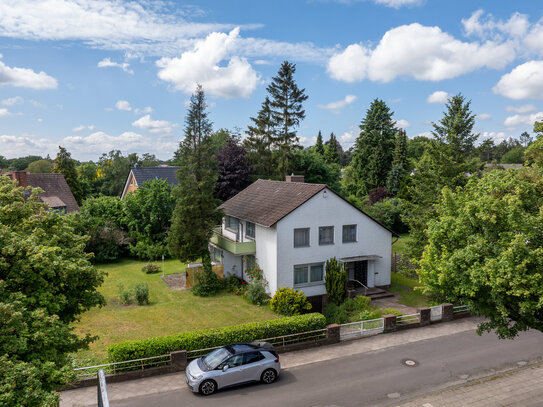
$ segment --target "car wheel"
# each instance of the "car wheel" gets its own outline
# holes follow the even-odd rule
[[[217,387],[215,382],[212,380],[205,380],[200,384],[199,389],[199,393],[202,395],[207,396],[213,394],[216,390]]]
[[[276,379],[277,378],[277,374],[275,370],[270,368],[271,369],[267,369],[262,373],[261,377],[261,381],[265,384],[269,384],[273,383]]]

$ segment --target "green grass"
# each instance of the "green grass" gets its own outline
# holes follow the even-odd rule
[[[392,252],[404,255],[406,254],[407,247],[411,244],[411,239],[408,232],[403,234],[400,234],[400,238],[392,245]]]
[[[92,309],[83,314],[80,322],[76,324],[76,333],[81,334],[99,335],[99,339],[90,345],[90,349],[78,352],[75,356],[79,366],[105,362],[107,345],[124,341],[167,335],[182,332],[278,318],[267,306],[255,306],[238,296],[228,293],[224,293],[208,298],[195,297],[189,290],[174,291],[169,289],[160,277],[162,273],[146,274],[140,270],[146,262],[131,260],[124,260],[111,264],[97,266],[102,270],[106,271],[108,275],[99,290],[107,301],[106,307]],[[148,283],[150,293],[150,306],[123,305],[118,302],[118,285],[122,284],[127,288],[132,288],[139,282]],[[175,260],[166,260],[165,265],[165,274],[179,273],[184,271],[185,265]]]
[[[391,272],[391,286],[390,291],[398,295],[399,297],[398,303],[405,305],[418,308],[422,307],[426,307],[430,305],[430,301],[428,297],[417,290],[414,289],[420,285],[419,280],[412,279],[397,273]]]

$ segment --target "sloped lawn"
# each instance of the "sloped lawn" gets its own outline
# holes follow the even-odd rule
[[[391,272],[391,284],[390,291],[398,295],[399,296],[398,303],[417,308],[426,307],[430,305],[430,300],[428,297],[417,290],[414,289],[421,284],[417,280],[409,278],[398,273]]]
[[[266,306],[259,307],[251,304],[242,298],[230,293],[222,293],[212,298],[202,298],[194,296],[189,290],[174,291],[169,289],[160,277],[162,272],[155,274],[146,274],[140,270],[146,262],[132,260],[123,260],[116,263],[97,266],[108,273],[100,291],[107,301],[106,307],[92,309],[84,314],[76,327],[77,334],[99,335],[99,339],[90,345],[90,349],[78,352],[75,356],[79,366],[105,362],[107,345],[119,342],[173,334],[180,332],[272,319],[278,317]],[[150,295],[150,306],[120,305],[118,284],[122,284],[127,288],[132,288],[139,282],[148,283]],[[176,260],[167,260],[165,264],[165,274],[182,273],[185,266]]]

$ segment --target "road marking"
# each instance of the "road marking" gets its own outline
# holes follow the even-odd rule
[[[392,393],[387,394],[387,397],[392,398],[390,399],[395,399],[400,397],[400,393],[396,392]]]

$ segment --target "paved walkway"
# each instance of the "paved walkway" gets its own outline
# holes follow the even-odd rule
[[[491,375],[481,379],[476,379],[460,385],[428,395],[416,398],[402,404],[398,404],[397,407],[501,407],[509,406],[520,407],[543,407],[543,365],[539,363],[534,365],[506,372]]]
[[[432,325],[425,327],[348,341],[333,345],[281,354],[281,364],[283,369],[293,368],[297,366],[339,358],[346,356],[385,349],[391,347],[466,331],[473,330],[481,320],[473,317],[469,317],[451,322]],[[108,394],[110,401],[122,400],[128,398],[175,390],[185,386],[184,372],[183,372],[117,383],[108,384]],[[65,391],[61,393],[61,407],[78,406],[96,406],[96,387],[85,388]]]

